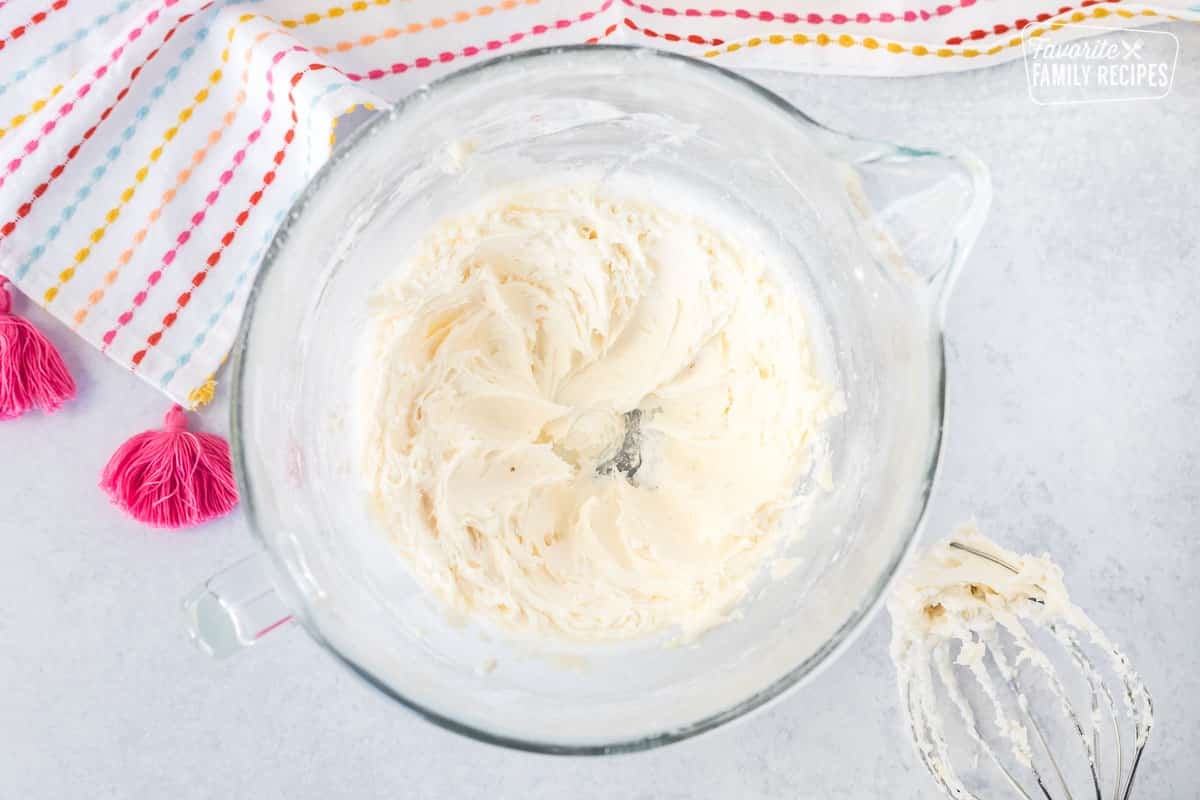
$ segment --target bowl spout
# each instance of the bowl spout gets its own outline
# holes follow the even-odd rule
[[[964,152],[945,153],[880,143],[854,142],[858,146],[847,163],[849,178],[847,184],[851,202],[861,214],[866,238],[877,259],[897,277],[913,285],[915,291],[932,299],[930,306],[940,318],[960,270],[981,229],[992,195],[987,167],[975,156]]]

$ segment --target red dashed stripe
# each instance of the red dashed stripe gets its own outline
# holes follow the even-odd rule
[[[53,12],[60,10],[68,5],[69,0],[57,0],[47,10],[38,12],[32,15],[27,23],[17,26],[10,30],[6,38],[0,38],[0,52],[4,49],[9,41],[14,41],[24,36],[30,28],[40,24]]]
[[[252,211],[258,205],[267,189],[276,179],[278,170],[284,162],[290,144],[294,141],[298,124],[298,117],[294,94],[295,87],[306,74],[325,69],[327,64],[313,63],[291,76],[288,97],[290,108],[290,126],[284,135],[282,145],[275,153],[272,159],[273,166],[264,173],[259,186],[249,197],[247,205],[235,216],[235,224],[221,236],[220,245],[208,255],[202,268],[192,275],[190,288],[179,295],[175,309],[164,316],[160,327],[146,338],[146,347],[134,353],[131,359],[132,367],[135,371],[151,349],[158,345],[168,329],[174,325],[180,312],[188,305],[194,293],[205,281],[209,272],[219,264],[226,250],[234,241],[238,232],[243,229]]]
[[[824,24],[915,22],[947,15],[959,9],[972,7],[978,0],[957,0],[952,4],[941,4],[931,9],[919,9],[871,14],[863,11],[823,15],[809,12],[802,13],[764,10],[756,11],[743,8],[729,9],[708,9],[657,7],[631,0],[621,0],[626,6],[646,14],[655,14],[672,17],[698,17],[727,18],[768,22]]]
[[[459,51],[444,51],[433,57],[418,58],[410,63],[398,62],[383,68],[373,69],[365,73],[347,73],[346,77],[352,81],[376,80],[405,73],[410,69],[421,69],[490,53],[530,37],[539,36],[549,32],[569,28],[576,24],[587,22],[602,14],[610,8],[615,0],[606,0],[597,10],[584,12],[574,19],[565,18],[533,26],[529,31],[514,33],[506,37],[490,40],[479,46],[468,46]]]
[[[47,178],[36,186],[28,200],[18,207],[16,218],[5,223],[0,228],[0,239],[7,237],[14,231],[20,221],[30,213],[35,203],[47,190],[52,183],[63,174],[67,165],[76,157],[84,144],[92,138],[102,123],[108,119],[117,105],[125,99],[145,66],[157,56],[161,49],[175,34],[179,27],[195,14],[190,13],[179,17],[175,24],[166,32],[159,46],[153,49],[145,58],[142,63],[133,69],[125,85],[117,94],[113,102],[102,111],[97,122],[86,129],[79,141],[68,149],[65,158],[50,170]],[[27,153],[36,149],[36,143],[54,127],[45,125],[42,134],[24,147]],[[211,0],[197,12],[205,10],[212,5]],[[84,95],[80,93],[78,99]]]
[[[961,45],[969,41],[978,41],[993,35],[1002,35],[1015,31],[1020,31],[1032,24],[1036,23],[1045,22],[1056,16],[1068,13],[1075,9],[1070,6],[1063,6],[1056,11],[1040,13],[1031,18],[1018,18],[1010,24],[998,23],[988,30],[980,29],[975,29],[963,36],[956,36],[946,39],[945,43],[949,45]],[[1118,3],[1122,0],[1083,0],[1079,7],[1085,8],[1105,3]]]
[[[725,40],[717,38],[705,38],[695,34],[687,35],[682,35],[669,32],[661,32],[645,27],[639,27],[632,19],[624,18],[623,23],[626,27],[649,38],[660,38],[669,42],[686,42],[694,44],[718,46],[724,44]]]
[[[591,44],[596,44],[612,35],[619,27],[616,23],[608,26],[600,36],[588,38],[584,43]]]

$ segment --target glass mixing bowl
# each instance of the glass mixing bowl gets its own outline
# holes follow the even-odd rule
[[[186,601],[195,639],[219,655],[247,645],[290,618],[376,688],[443,727],[493,743],[547,753],[599,754],[643,749],[686,738],[745,714],[801,683],[844,648],[878,602],[918,530],[936,468],[944,414],[941,310],[948,288],[984,215],[989,194],[986,172],[974,159],[855,139],[823,128],[780,98],[738,75],[690,59],[639,48],[582,46],[525,52],[465,70],[422,89],[357,131],[318,175],[278,232],[252,292],[236,357],[232,418],[234,458],[247,516],[264,552],[213,578]],[[834,489],[811,492],[812,518],[781,554],[799,563],[785,578],[763,578],[739,607],[740,615],[685,645],[664,648],[662,639],[585,646],[510,641],[469,620],[454,620],[415,583],[369,515],[356,471],[348,420],[355,344],[367,313],[365,298],[432,224],[490,187],[548,171],[582,168],[671,180],[764,231],[814,308],[827,368],[841,383],[849,409],[828,428]]]

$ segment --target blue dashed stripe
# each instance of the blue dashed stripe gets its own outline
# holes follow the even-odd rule
[[[14,281],[25,277],[34,264],[38,262],[45,253],[48,245],[56,239],[62,231],[63,225],[73,217],[80,205],[90,197],[94,188],[107,174],[110,167],[122,154],[124,144],[129,142],[135,136],[140,123],[146,119],[152,106],[165,94],[168,86],[176,80],[182,71],[180,65],[185,64],[195,55],[197,45],[207,39],[211,26],[211,20],[225,2],[204,12],[209,21],[195,33],[195,44],[190,45],[179,54],[178,64],[167,70],[161,82],[150,90],[148,100],[133,113],[133,120],[120,134],[121,143],[110,148],[105,154],[103,162],[92,169],[89,181],[78,189],[72,201],[65,206],[60,213],[60,220],[47,229],[42,240],[29,251],[14,273]]]
[[[178,370],[189,364],[193,354],[205,343],[207,336],[231,306],[240,289],[247,279],[254,271],[283,219],[300,194],[298,189],[289,199],[286,205],[278,211],[266,229],[258,247],[245,264],[219,306],[213,312],[206,321],[204,326],[194,338],[191,347],[178,358],[174,367],[166,371],[160,378],[160,386],[165,389],[174,378]]]
[[[65,51],[74,43],[80,42],[93,32],[104,26],[112,19],[128,10],[133,4],[133,0],[121,0],[112,11],[98,16],[89,24],[76,30],[72,35],[58,42],[48,51],[38,56],[26,67],[13,73],[8,81],[0,85],[0,98],[12,87],[21,82],[46,64],[53,57]]]

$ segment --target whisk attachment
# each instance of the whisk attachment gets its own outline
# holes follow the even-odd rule
[[[971,528],[964,528],[951,540],[937,546],[907,573],[888,602],[893,621],[892,655],[897,667],[900,695],[916,750],[924,765],[947,796],[961,800],[1016,798],[1029,800],[1128,800],[1152,724],[1152,698],[1125,656],[1067,595],[1061,570],[1045,558],[1022,556],[1003,550]]]

